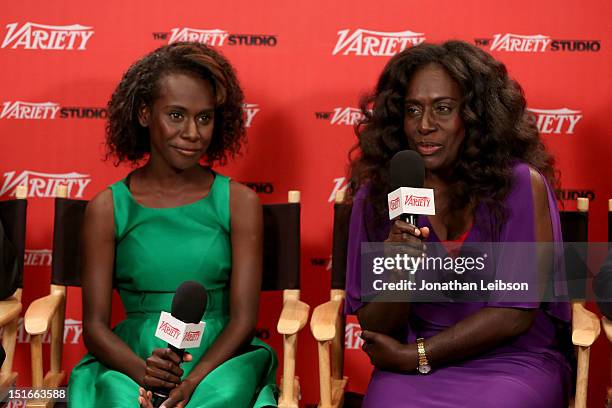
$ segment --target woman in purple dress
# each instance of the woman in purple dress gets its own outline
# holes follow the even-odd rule
[[[571,369],[562,351],[569,327],[570,311],[568,303],[541,303],[534,300],[438,303],[361,302],[361,242],[406,242],[416,246],[423,242],[459,241],[466,242],[559,242],[561,238],[559,218],[551,185],[555,185],[553,161],[541,142],[535,123],[526,111],[526,102],[520,86],[508,76],[505,66],[480,49],[464,42],[450,41],[440,45],[424,44],[406,50],[391,59],[381,75],[374,93],[361,102],[365,120],[357,129],[356,155],[351,164],[351,188],[353,207],[351,218],[347,278],[346,312],[357,315],[363,330],[364,349],[375,367],[364,402],[364,407],[467,407],[550,408],[566,406],[571,382]],[[434,189],[436,216],[420,216],[416,226],[401,221],[389,222],[386,195],[389,191],[389,161],[396,152],[408,149],[418,152],[425,162],[425,187]],[[558,254],[548,263],[553,269],[563,267]]]

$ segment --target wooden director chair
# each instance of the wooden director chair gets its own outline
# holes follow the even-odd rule
[[[67,286],[80,286],[81,246],[81,229],[87,201],[67,198],[67,186],[57,186],[55,202],[52,259],[52,266],[50,294],[32,302],[25,313],[24,322],[25,330],[30,336],[32,375],[32,388],[55,388],[60,386],[66,377],[61,365],[62,361]],[[50,369],[43,377],[43,363],[42,338],[49,329],[51,331],[50,350]],[[53,400],[28,401],[27,407],[51,407],[55,404]]]
[[[343,204],[344,194],[338,194],[334,208],[334,233],[332,263],[332,288],[330,301],[315,308],[311,320],[311,330],[319,345],[320,390],[321,394],[320,408],[342,407],[346,377],[342,376],[343,356],[342,349],[344,338],[342,305],[344,298],[344,282],[346,267],[346,248],[348,240],[348,228],[351,208],[349,204]],[[597,316],[586,309],[583,302],[575,301],[572,305],[572,342],[577,350],[578,367],[575,400],[569,405],[577,408],[586,408],[590,347],[600,333],[600,325]],[[579,198],[577,211],[560,212],[564,240],[568,242],[588,242],[588,199]],[[586,268],[578,272],[586,282]],[[610,205],[610,225],[612,225],[612,199]],[[606,331],[612,334],[612,326],[608,325]],[[332,355],[330,361],[330,346]]]
[[[335,196],[332,254],[332,278],[330,300],[316,307],[312,315],[310,325],[312,333],[318,344],[319,376],[320,384],[320,408],[334,408],[343,406],[344,400],[344,393],[348,378],[343,375],[343,368],[345,333],[345,319],[343,310],[345,295],[345,281],[351,205],[344,203],[344,191],[339,191]]]
[[[50,294],[33,302],[28,309],[25,316],[25,329],[31,336],[32,362],[32,379],[34,388],[51,388],[59,386],[66,375],[61,367],[66,297],[66,290],[69,285],[80,287],[81,229],[87,201],[67,199],[65,185],[56,192],[52,277],[52,281]],[[289,194],[289,203],[263,205],[264,225],[264,269],[262,283],[262,290],[283,290],[283,306],[278,323],[277,329],[284,337],[284,364],[279,407],[298,408],[299,382],[295,374],[295,363],[297,340],[297,334],[305,325],[308,318],[309,306],[299,300],[300,292],[300,193],[292,190]],[[51,329],[51,368],[43,377],[42,336]],[[32,401],[27,407],[49,407],[54,405],[54,401]]]
[[[5,288],[13,294],[0,301],[0,328],[3,328],[2,347],[5,352],[5,358],[0,370],[0,399],[7,390],[15,384],[17,375],[12,368],[14,358],[19,315],[22,309],[21,297],[22,291],[25,247],[27,201],[27,186],[18,186],[16,190],[16,199],[0,201],[0,220],[6,237],[2,237],[1,248],[6,257],[12,257],[10,264],[5,266],[11,271],[4,271],[5,265],[0,265],[0,273],[13,273],[16,266],[16,279],[12,288]]]
[[[612,250],[612,199],[608,199],[608,234],[609,250]],[[610,343],[610,347],[612,348],[612,321],[608,320],[605,316],[602,316],[602,325],[607,338]],[[607,388],[607,407],[612,407],[612,385]],[[610,380],[612,380],[612,349],[610,352],[610,357],[611,371]]]
[[[576,389],[574,401],[569,407],[582,408],[587,408],[587,396],[589,369],[590,348],[600,334],[601,327],[598,317],[593,313],[585,308],[585,301],[572,300],[572,342],[577,351],[577,366]],[[564,242],[588,242],[588,218],[589,202],[587,198],[577,198],[577,211],[561,211],[560,216]],[[580,254],[566,251],[566,262],[575,265],[584,265],[584,267],[575,268],[567,271],[568,278],[576,283],[570,289],[570,299],[584,299],[587,279],[586,255],[586,247],[579,249],[584,253]],[[584,261],[581,261],[576,257],[580,257]]]
[[[262,291],[283,290],[283,307],[277,325],[277,330],[283,337],[283,373],[281,381],[281,390],[278,408],[298,408],[298,403],[300,392],[299,379],[295,374],[295,367],[298,332],[306,325],[309,313],[309,306],[300,300],[300,195],[300,191],[290,191],[288,197],[288,203],[282,204],[263,204],[264,228],[263,279],[262,284]]]

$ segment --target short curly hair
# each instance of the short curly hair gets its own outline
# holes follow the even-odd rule
[[[360,105],[364,118],[355,128],[358,141],[349,154],[350,164],[350,191],[354,194],[360,186],[368,185],[370,189],[370,200],[378,217],[386,213],[386,196],[389,191],[389,161],[397,151],[410,149],[403,125],[405,112],[404,101],[409,84],[415,72],[429,64],[439,64],[459,86],[463,98],[460,113],[465,129],[465,138],[460,149],[457,161],[451,173],[453,178],[450,192],[454,209],[460,209],[471,203],[484,202],[503,218],[505,211],[502,204],[512,186],[512,162],[521,161],[529,164],[541,172],[552,186],[557,186],[557,178],[554,169],[554,159],[546,150],[540,138],[534,115],[526,110],[526,101],[520,85],[509,77],[505,66],[483,50],[464,41],[449,41],[439,45],[426,43],[407,49],[396,55],[385,66],[373,93],[362,98]]]
[[[142,126],[138,119],[138,109],[144,104],[151,106],[159,94],[160,79],[166,75],[174,73],[186,73],[193,74],[210,82],[213,87],[216,101],[214,126],[212,140],[204,159],[210,164],[217,162],[223,165],[229,157],[233,158],[238,154],[245,139],[245,126],[243,112],[244,96],[234,70],[228,61],[217,51],[203,44],[194,42],[177,42],[157,49],[136,62],[127,70],[114,92],[108,104],[108,118],[106,134],[107,158],[114,157],[117,165],[122,162],[130,162],[135,165],[150,152],[150,141],[148,129]]]

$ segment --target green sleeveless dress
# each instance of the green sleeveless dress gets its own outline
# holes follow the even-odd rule
[[[204,285],[208,294],[206,311],[203,319],[207,324],[200,348],[190,350],[194,361],[181,365],[187,376],[229,321],[229,278],[232,264],[231,255],[229,191],[229,178],[216,174],[208,196],[194,203],[172,208],[146,208],[136,202],[124,182],[120,181],[110,186],[113,195],[116,248],[115,272],[116,284],[128,317],[112,329],[137,355],[144,359],[151,355],[152,349],[168,346],[154,335],[161,311],[170,311],[173,296],[178,286],[186,280],[194,280]],[[274,351],[259,339],[254,339],[248,349],[219,366],[204,379],[195,390],[187,406],[212,408],[276,407],[277,388],[275,384],[277,361]],[[126,375],[106,367],[91,354],[87,354],[73,369],[69,383],[69,405],[76,408],[105,407],[138,407],[138,384]]]

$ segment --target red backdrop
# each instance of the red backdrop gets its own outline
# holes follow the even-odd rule
[[[16,186],[27,182],[30,190],[27,237],[27,264],[24,283],[24,306],[48,292],[53,204],[50,193],[58,181],[69,181],[72,196],[86,199],[125,175],[128,169],[102,161],[106,102],[128,65],[154,48],[179,39],[196,39],[216,46],[234,63],[246,93],[249,143],[244,156],[219,171],[250,184],[266,203],[285,201],[288,189],[302,190],[302,298],[313,307],[328,298],[333,191],[345,186],[347,152],[355,141],[352,125],[359,116],[355,110],[360,95],[370,90],[390,55],[422,41],[438,42],[453,38],[475,43],[506,63],[510,72],[524,87],[529,107],[535,111],[546,144],[557,157],[564,190],[558,192],[570,209],[576,195],[591,198],[590,240],[605,241],[606,200],[611,196],[609,160],[612,154],[606,117],[610,101],[612,59],[610,45],[612,5],[607,1],[560,2],[553,0],[498,2],[493,3],[474,0],[427,2],[387,1],[378,5],[365,1],[253,2],[244,0],[211,4],[188,0],[176,3],[116,0],[92,3],[79,1],[46,2],[38,1],[4,3],[0,17],[0,199],[13,195]],[[302,379],[303,403],[315,403],[318,396],[316,346],[307,327],[300,336],[297,372]],[[357,322],[348,320],[346,334],[346,366],[352,390],[365,390],[371,368],[359,348]],[[64,366],[69,370],[83,354],[80,295],[78,289],[69,291]],[[609,371],[608,347],[601,338],[594,348],[589,389],[591,406],[601,406]],[[279,294],[264,295],[258,333],[280,352],[281,339],[275,330],[281,299]],[[21,328],[15,364],[21,386],[30,385],[29,340]],[[116,298],[114,320],[121,319],[121,305]]]

